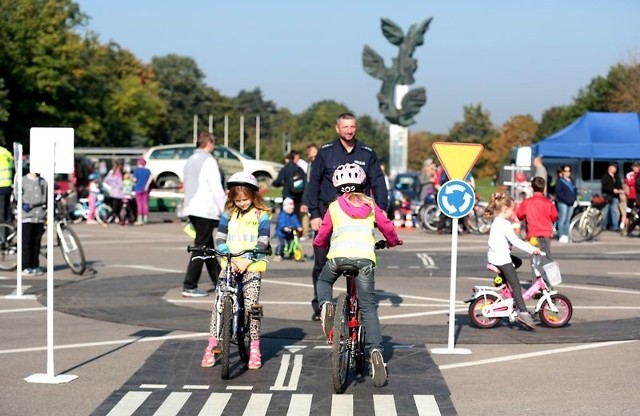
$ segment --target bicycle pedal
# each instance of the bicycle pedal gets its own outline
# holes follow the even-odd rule
[[[252,305],[250,309],[250,314],[255,318],[261,318],[263,315],[263,309],[262,305],[258,304],[254,305]]]
[[[221,354],[222,352],[222,351],[221,347],[217,346],[211,349],[211,352],[215,354]]]

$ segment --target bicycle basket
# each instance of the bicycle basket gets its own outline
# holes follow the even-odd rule
[[[548,281],[552,286],[555,286],[561,284],[562,280],[560,269],[556,262],[550,262],[542,266]]]

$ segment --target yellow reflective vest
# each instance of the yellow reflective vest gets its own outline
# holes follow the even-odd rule
[[[376,261],[376,257],[374,249],[375,240],[373,235],[375,215],[373,209],[367,218],[353,218],[344,212],[336,200],[329,205],[329,211],[333,225],[333,230],[331,238],[331,242],[327,258],[330,259],[338,257],[359,258],[370,259],[375,265]]]
[[[262,212],[253,206],[249,211],[240,215],[233,213],[231,219],[229,217],[227,237],[226,243],[230,252],[235,253],[243,250],[256,248],[258,240],[260,219]],[[260,256],[263,258],[253,262],[246,270],[256,272],[264,272],[266,269],[266,261],[263,254]],[[220,264],[224,268],[227,262],[223,259]]]
[[[13,177],[12,173],[13,167],[13,157],[11,153],[5,148],[0,145],[0,188],[7,188],[12,186],[13,182]]]

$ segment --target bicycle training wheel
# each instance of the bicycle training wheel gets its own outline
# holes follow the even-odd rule
[[[16,230],[13,226],[4,223],[0,223],[0,270],[5,271],[15,270],[17,266],[17,253]]]
[[[82,275],[86,268],[86,262],[84,252],[77,235],[74,230],[63,224],[58,224],[58,241],[64,260],[74,274]]]
[[[71,222],[75,224],[77,224],[83,221],[84,219],[84,215],[85,209],[82,203],[79,202],[74,205],[73,209],[69,210],[69,217]]]
[[[223,301],[222,322],[221,321],[222,326],[220,335],[221,337],[220,341],[221,345],[221,378],[224,380],[228,379],[230,366],[230,353],[232,332],[233,316],[233,304],[230,297],[226,296]]]
[[[486,306],[493,304],[497,299],[497,297],[490,295],[486,295],[477,298],[473,300],[469,306],[468,315],[473,326],[484,329],[492,328],[498,325],[500,321],[500,318],[491,318],[485,317],[482,313],[482,309]]]
[[[109,205],[103,204],[96,209],[96,220],[101,223],[109,223],[113,220],[114,216],[112,208]]]
[[[542,303],[539,315],[541,322],[545,325],[552,328],[557,328],[567,325],[572,316],[572,305],[570,300],[566,296],[559,294],[550,296],[554,305],[558,310],[558,312],[552,311],[548,301],[546,300]]]
[[[335,392],[340,394],[344,392],[347,386],[350,363],[350,358],[352,345],[349,328],[349,305],[346,293],[341,293],[338,298],[334,321],[334,329],[332,349],[332,377]]]

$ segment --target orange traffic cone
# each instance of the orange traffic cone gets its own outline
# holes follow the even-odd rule
[[[407,229],[413,229],[413,218],[411,213],[407,213],[405,216],[404,227]]]
[[[393,224],[396,229],[402,228],[403,224],[403,223],[400,212],[395,210]]]

